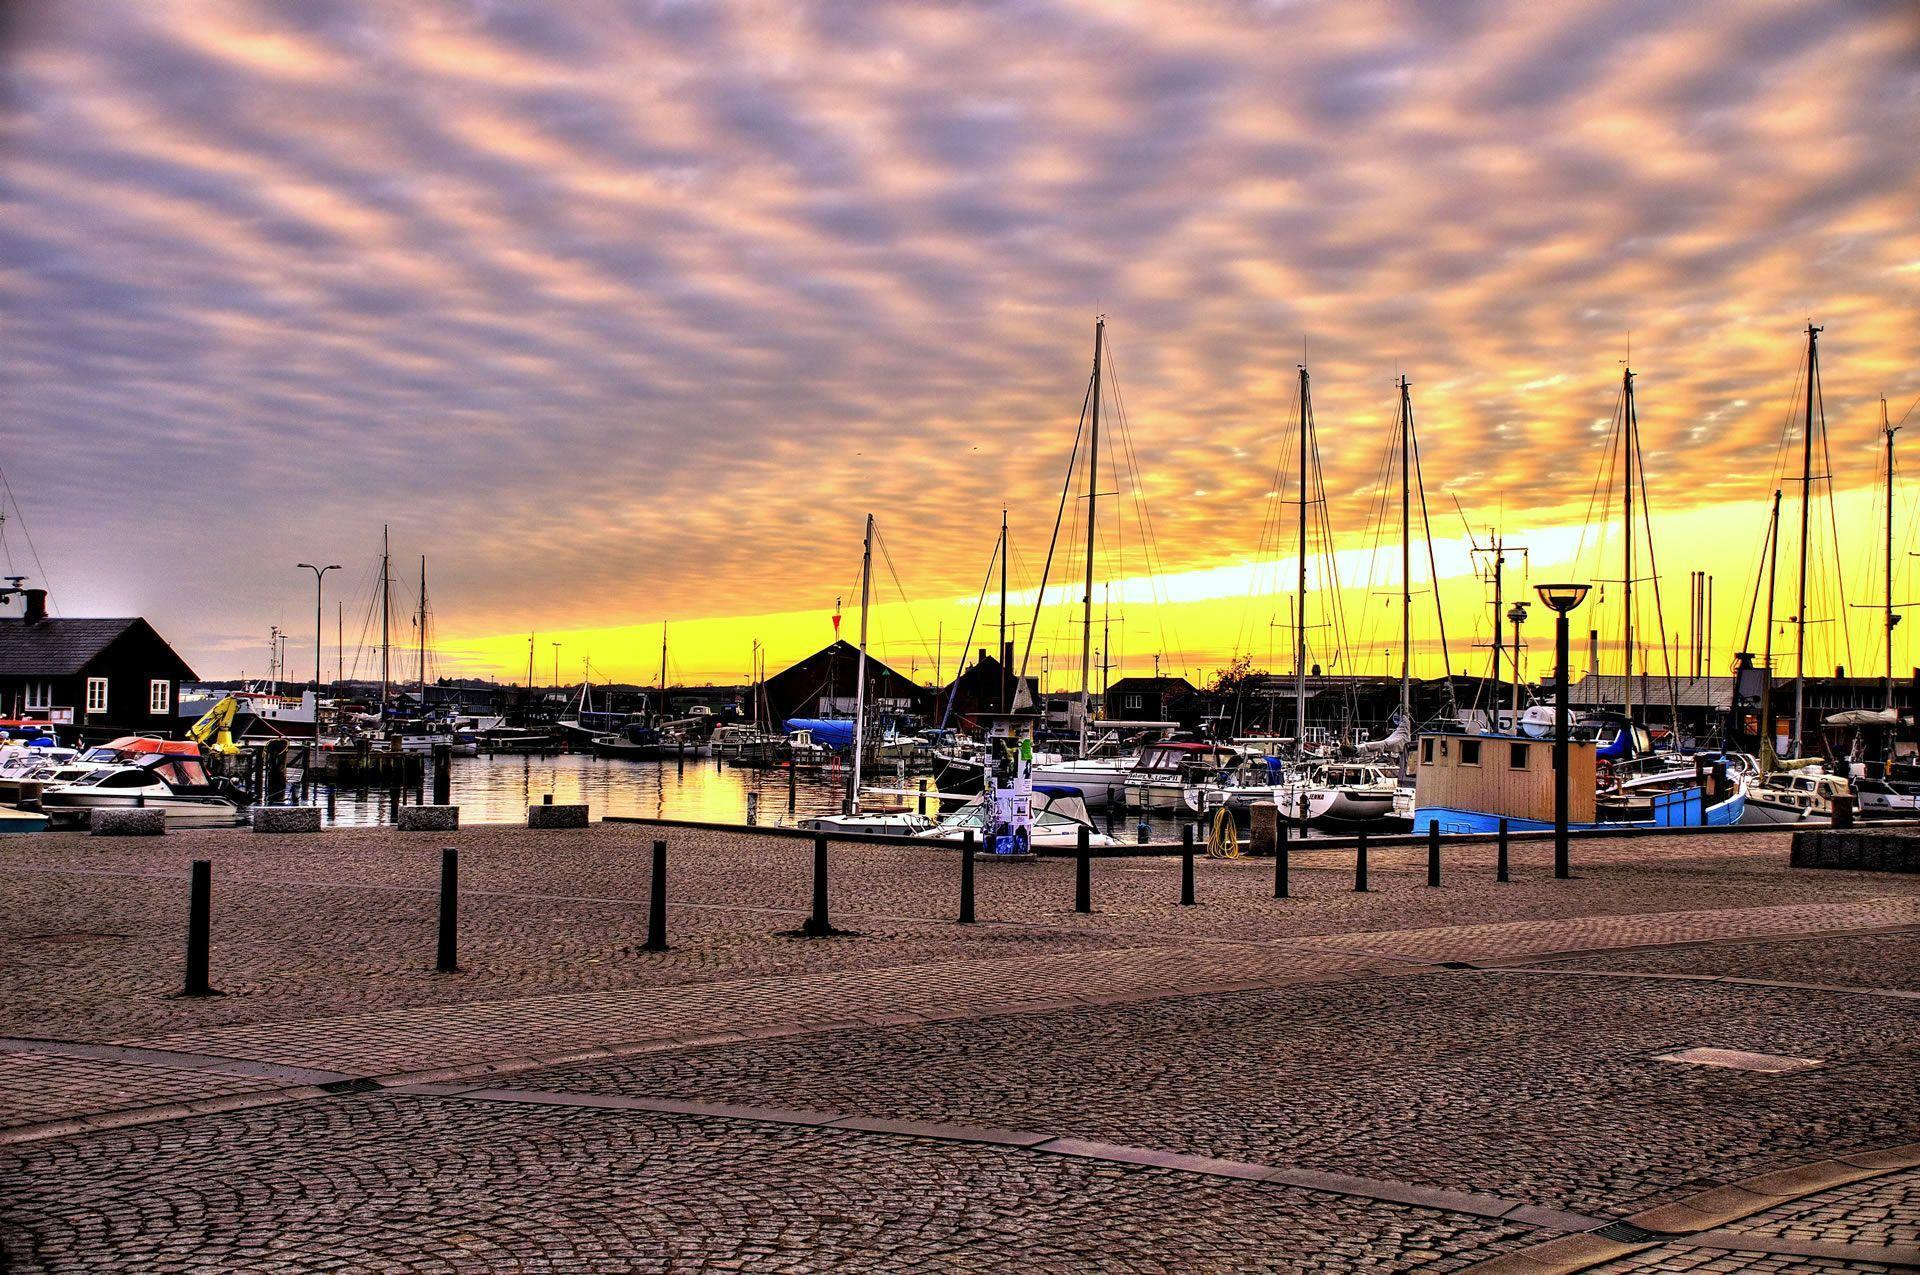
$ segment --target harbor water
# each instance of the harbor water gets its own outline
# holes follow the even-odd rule
[[[656,762],[597,757],[579,752],[547,755],[505,754],[453,758],[449,792],[463,823],[523,823],[527,807],[551,798],[555,804],[587,804],[595,820],[609,815],[663,818],[737,824],[747,822],[750,793],[757,795],[758,824],[787,826],[809,816],[839,813],[848,778],[845,767],[804,768],[790,775],[785,768],[742,768],[709,758]],[[390,823],[394,790],[386,787],[329,788],[317,782],[308,801],[320,806],[329,826],[370,826]],[[922,777],[883,762],[878,774],[868,770],[861,779],[872,805],[874,789],[904,790],[876,798],[913,807]],[[1180,824],[1169,811],[1148,815],[1151,839],[1178,839]],[[1114,835],[1136,838],[1140,813],[1115,814]],[[430,801],[434,782],[430,766],[422,789]],[[401,801],[415,802],[415,792],[404,792]]]

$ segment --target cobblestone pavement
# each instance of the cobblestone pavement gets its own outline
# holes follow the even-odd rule
[[[1641,838],[1578,844],[1576,881],[1552,882],[1543,844],[1516,845],[1514,884],[1492,882],[1492,847],[1448,847],[1445,888],[1427,889],[1423,849],[1374,849],[1371,893],[1353,892],[1350,848],[1300,851],[1290,900],[1271,898],[1272,862],[1199,863],[1200,907],[1179,907],[1177,858],[1113,858],[1095,864],[1095,914],[1071,913],[1072,864],[980,865],[980,925],[952,924],[956,860],[937,850],[835,847],[833,919],[858,935],[796,940],[812,849],[799,839],[672,831],[672,952],[643,952],[647,828],[599,826],[582,835],[484,827],[437,839],[370,830],[297,838],[214,832],[108,845],[71,837],[15,838],[0,846],[0,1262],[24,1269],[821,1269],[1449,1270],[1759,1172],[1920,1138],[1920,1005],[1920,884],[1882,875],[1789,871],[1780,837]],[[1914,1245],[1910,1174],[1886,1174],[1776,1206],[1741,1223],[1752,1265],[1717,1238],[1660,1244],[1618,1269],[1821,1269],[1793,1244]],[[215,999],[176,999],[186,862],[215,861]],[[428,974],[440,845],[462,850],[462,973]],[[1783,1076],[1671,1064],[1652,1056],[1693,1045],[1822,1058],[1822,1068]],[[841,1113],[856,1127],[815,1127],[781,1117],[796,1108]],[[957,1125],[1015,1130],[1001,1146],[953,1136]]]
[[[252,1112],[26,1146],[6,1172],[9,1219],[1,1251],[22,1269],[96,1270],[103,1252],[121,1269],[324,1270],[797,1270],[1449,1271],[1537,1234],[1525,1227],[1265,1185],[974,1147],[755,1126],[666,1115],[518,1107],[388,1095]]]

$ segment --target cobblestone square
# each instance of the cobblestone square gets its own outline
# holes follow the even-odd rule
[[[830,853],[833,938],[793,937],[810,904],[811,845],[793,838],[598,823],[584,832],[471,827],[436,839],[367,830],[295,837],[207,831],[139,841],[17,837],[0,844],[0,1256],[8,1270],[1273,1270],[1893,1270],[1920,1261],[1920,888],[1894,875],[1792,869],[1778,835],[1648,837],[1577,843],[1575,880],[1553,881],[1543,843],[1516,843],[1512,884],[1494,882],[1491,846],[1447,846],[1442,887],[1427,887],[1423,849],[1374,847],[1369,891],[1353,891],[1351,849],[1298,851],[1286,900],[1272,897],[1272,861],[1199,861],[1196,906],[1181,907],[1175,854],[1097,859],[1092,913],[1074,913],[1071,861],[979,865],[977,924],[956,924],[958,862],[950,850],[835,844]],[[213,862],[212,998],[180,997],[187,865]],[[460,849],[459,972],[433,973],[440,846]],[[1677,1066],[1658,1056],[1695,1047],[1820,1059],[1819,1068],[1784,1075]],[[645,951],[648,848],[669,840],[669,951]]]

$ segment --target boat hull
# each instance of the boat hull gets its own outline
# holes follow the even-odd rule
[[[1569,823],[1569,830],[1580,831],[1632,828],[1722,827],[1741,823],[1748,804],[1745,794],[1739,793],[1702,810],[1693,792],[1683,792],[1657,804],[1652,818],[1644,820],[1604,821]],[[1480,834],[1497,833],[1503,816],[1451,807],[1420,807],[1413,813],[1412,832],[1422,835],[1436,825],[1443,834]],[[1507,817],[1505,821],[1510,831],[1541,831],[1554,829],[1552,821]]]

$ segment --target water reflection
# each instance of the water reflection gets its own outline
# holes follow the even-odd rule
[[[451,764],[450,791],[464,824],[523,822],[527,806],[541,803],[549,794],[556,804],[588,804],[595,818],[618,815],[745,823],[749,794],[757,794],[760,824],[790,824],[806,816],[838,812],[848,779],[844,766],[793,773],[783,769],[737,768],[711,759],[688,760],[683,767],[674,762],[640,762],[576,754],[548,756],[506,755],[457,758]],[[307,799],[326,809],[326,822],[344,827],[390,823],[392,789],[378,788],[328,790],[321,785]],[[863,775],[863,787],[917,790],[920,780],[897,766],[886,766],[879,775]],[[1163,812],[1151,820],[1154,838],[1178,837],[1178,823]],[[1116,835],[1137,836],[1136,815],[1115,822]],[[430,766],[423,790],[431,797],[432,781]],[[416,795],[407,792],[402,800],[412,803]]]

